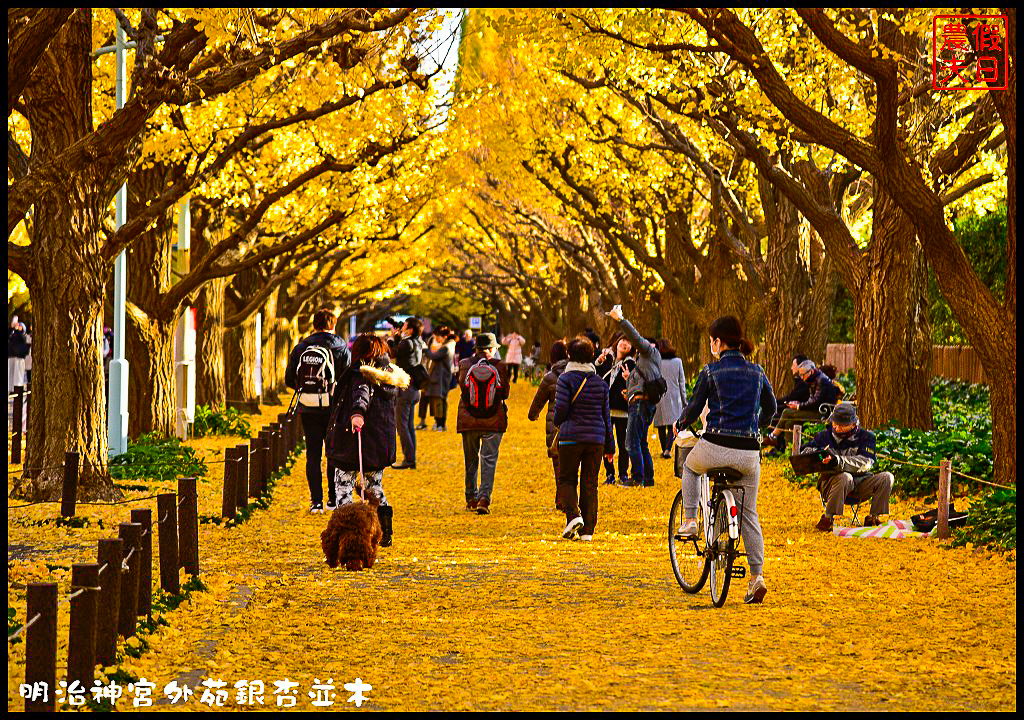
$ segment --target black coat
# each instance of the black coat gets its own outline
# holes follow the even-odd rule
[[[390,384],[382,384],[366,378],[356,364],[345,371],[339,380],[332,403],[334,406],[327,435],[327,454],[333,460],[336,467],[344,471],[359,471],[359,448],[357,435],[351,431],[351,417],[356,414],[363,415],[364,423],[361,433],[363,466],[364,472],[375,472],[391,465],[396,461],[396,436],[395,403],[397,388]],[[375,367],[385,370],[392,378],[397,378],[399,371],[384,360],[374,364]]]

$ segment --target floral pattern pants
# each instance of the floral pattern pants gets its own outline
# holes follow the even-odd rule
[[[338,506],[353,502],[354,489],[359,476],[358,471],[343,471],[335,468],[334,481]],[[388,502],[382,487],[383,470],[364,474],[365,483],[364,490],[368,489],[374,491],[379,498],[381,506],[387,506]]]

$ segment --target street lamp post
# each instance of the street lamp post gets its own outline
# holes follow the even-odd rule
[[[128,416],[128,394],[129,368],[125,353],[127,266],[126,251],[122,250],[115,260],[113,284],[113,357],[109,366],[108,411],[108,454],[113,456],[127,452]],[[115,52],[116,64],[115,91],[116,109],[122,109],[126,99],[126,80],[127,72],[125,51],[130,46],[125,43],[124,31],[119,20],[115,24],[115,45],[101,48],[95,52],[97,56],[111,52]],[[119,230],[126,222],[127,188],[124,182],[115,195],[115,224]]]

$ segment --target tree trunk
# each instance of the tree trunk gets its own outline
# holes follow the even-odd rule
[[[855,314],[856,372],[858,411],[862,422],[869,427],[888,425],[925,429],[932,428],[930,381],[931,373],[931,338],[926,295],[927,284],[926,263],[913,226],[884,190],[876,186],[872,242],[865,258],[867,265],[861,284],[855,291]]]
[[[27,437],[25,468],[44,468],[18,487],[18,493],[29,500],[55,500],[61,497],[65,452],[79,452],[78,500],[107,500],[119,497],[106,471],[108,454],[101,326],[104,292],[101,269],[82,267],[78,250],[98,242],[96,235],[82,237],[73,230],[89,226],[80,213],[81,208],[68,204],[69,193],[63,192],[36,207],[33,240],[36,262],[47,270],[26,278],[32,300],[35,329],[33,336],[33,377],[30,416],[31,433]]]
[[[224,292],[229,279],[217,278],[206,283],[198,295],[196,310],[197,337],[196,346],[196,404],[214,407],[220,407],[225,405],[227,399],[226,388],[224,346],[225,340],[224,315]]]
[[[177,308],[164,308],[164,297],[172,285],[173,248],[175,223],[172,211],[167,211],[134,242],[128,253],[128,270],[127,355],[130,370],[129,389],[129,435],[135,437],[147,432],[169,437],[175,434],[175,417],[174,336]],[[156,197],[172,181],[172,169],[162,165],[154,165],[133,173],[128,182],[129,216],[143,212],[149,200]]]
[[[767,250],[765,266],[768,287],[764,304],[764,351],[761,362],[772,386],[779,395],[790,382],[792,357],[798,353],[821,362],[824,358],[830,310],[837,279],[824,259],[817,239],[813,233],[805,247],[800,235],[801,217],[794,204],[763,176],[759,174],[759,187],[767,233]]]
[[[27,437],[25,465],[28,477],[16,484],[15,493],[30,500],[55,500],[61,496],[65,452],[78,451],[80,471],[77,496],[78,500],[108,500],[120,497],[107,474],[107,437],[101,324],[108,264],[102,258],[101,226],[110,201],[101,184],[88,176],[79,182],[47,185],[34,205],[30,226],[31,267],[24,277],[32,299],[35,328],[33,335],[33,383],[30,407],[32,432]],[[80,8],[52,39],[23,93],[23,109],[33,130],[32,157],[54,158],[92,129],[91,96],[91,11]]]
[[[256,360],[261,351],[261,339],[257,333],[255,315],[246,320],[238,327],[224,331],[224,352],[227,405],[252,413],[258,412],[260,403],[260,387],[262,382]]]
[[[129,312],[127,356],[129,360],[129,433],[133,438],[145,433],[154,433],[162,437],[170,437],[175,435],[175,411],[176,401],[174,367],[174,342],[175,322],[167,323],[137,311]]]

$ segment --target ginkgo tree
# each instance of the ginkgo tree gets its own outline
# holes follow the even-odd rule
[[[69,447],[81,453],[81,497],[110,497],[115,493],[105,473],[106,453],[100,328],[106,278],[115,256],[134,244],[188,192],[228,171],[239,152],[257,150],[265,134],[300,121],[315,121],[380,89],[424,82],[416,70],[414,41],[430,11],[366,9],[252,12],[214,9],[140,10],[134,17],[121,13],[120,23],[136,45],[129,94],[123,108],[111,111],[100,125],[94,122],[94,68],[91,52],[107,39],[103,22],[87,8],[67,12],[27,9],[9,13],[9,189],[8,196],[9,268],[24,278],[31,292],[37,325],[48,331],[37,335],[34,351],[36,380],[27,461],[36,468],[58,467]],[[223,131],[203,146],[193,148],[184,170],[120,229],[109,227],[109,208],[116,189],[138,168],[141,146],[156,116],[165,110],[171,126],[206,106],[219,108],[224,97],[254,82],[288,84],[297,66],[320,65],[327,76],[354,74],[337,80],[332,97],[308,109],[297,102],[285,113],[247,123],[239,116],[208,118]],[[47,498],[59,494],[59,472],[46,469],[30,476],[23,489],[28,497]],[[383,146],[357,132],[356,146],[373,153]],[[389,54],[368,52],[367,46],[379,43],[392,50]],[[347,162],[365,163],[358,150]],[[216,257],[204,257],[199,264],[212,265]],[[20,225],[28,242],[18,242]],[[335,148],[342,159],[348,145]]]

